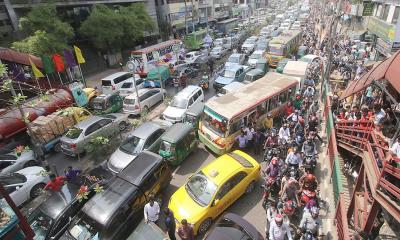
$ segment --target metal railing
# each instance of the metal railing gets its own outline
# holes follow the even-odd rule
[[[343,240],[350,240],[350,238],[348,222],[346,214],[347,210],[345,204],[344,206],[345,199],[344,201],[343,193],[339,193],[339,200],[337,204],[335,218],[335,224],[337,229],[338,239]]]

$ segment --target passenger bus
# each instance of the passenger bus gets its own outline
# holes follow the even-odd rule
[[[284,58],[286,57],[290,57],[290,53],[296,52],[301,42],[302,36],[301,31],[297,30],[284,30],[279,36],[272,38],[272,39],[269,43],[268,52],[267,50],[266,58],[268,61],[270,66],[272,67],[276,67],[278,62]]]
[[[246,126],[250,122],[256,122],[258,126],[262,124],[262,120],[266,117],[267,113],[271,113],[274,118],[280,115],[286,102],[294,98],[295,94],[298,89],[298,80],[289,76],[273,72],[268,72],[265,76],[253,82],[246,85],[234,92],[221,96],[217,98],[213,98],[206,102],[203,114],[203,118],[199,125],[199,139],[210,149],[216,154],[221,155],[231,150],[235,143],[235,139],[240,133],[242,126]]]
[[[207,30],[206,29],[202,29],[195,32],[189,33],[189,34],[185,36],[184,41],[186,50],[191,51],[200,49],[204,43],[204,40],[207,34]]]
[[[182,44],[181,40],[170,40],[168,41],[162,42],[158,44],[147,47],[139,50],[135,50],[131,52],[131,60],[135,62],[136,66],[136,73],[142,77],[146,77],[148,72],[152,69],[156,67],[157,62],[153,57],[153,52],[158,51],[160,58],[160,63],[176,62],[176,57],[173,51],[173,46]]]
[[[222,34],[227,34],[232,30],[238,26],[239,22],[239,18],[232,18],[230,19],[229,19],[222,21],[216,23],[216,28],[218,31],[224,33]]]

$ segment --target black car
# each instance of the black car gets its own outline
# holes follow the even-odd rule
[[[168,186],[172,178],[172,174],[167,164],[160,155],[143,150],[136,159],[131,162],[104,186],[104,191],[97,194],[84,205],[82,209],[72,221],[67,230],[62,237],[62,239],[72,239],[76,240],[81,239],[125,239],[128,234],[132,231],[133,223],[138,222],[143,216],[143,207],[149,200],[148,198],[150,194],[158,195],[162,190]]]
[[[197,77],[199,70],[197,68],[185,66],[180,68],[179,68],[175,71],[174,76],[174,77],[178,77],[182,75],[184,73],[190,79]]]
[[[53,192],[48,199],[39,205],[28,217],[28,221],[35,234],[34,239],[49,240],[58,239],[63,234],[72,218],[77,214],[82,207],[95,193],[93,187],[89,187],[87,199],[78,200],[77,195],[79,191],[80,187],[78,184],[68,183],[62,187],[60,191]]]
[[[241,217],[232,213],[228,213],[223,216],[216,222],[211,230],[205,236],[204,240],[241,240],[245,239],[250,240],[264,240],[263,236],[259,233],[255,227]]]

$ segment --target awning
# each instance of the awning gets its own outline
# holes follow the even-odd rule
[[[33,55],[25,53],[18,52],[14,50],[7,48],[0,48],[0,59],[3,60],[16,63],[25,65],[30,66],[29,58],[33,61],[36,66],[40,68],[43,68],[43,65],[41,59]]]
[[[370,71],[366,73],[358,80],[353,82],[349,82],[348,86],[342,94],[340,99],[344,99],[353,94],[363,90],[369,86],[373,81],[377,81],[385,79],[391,84],[396,91],[400,92],[400,82],[398,79],[400,75],[400,51],[398,51],[389,58],[373,67]]]

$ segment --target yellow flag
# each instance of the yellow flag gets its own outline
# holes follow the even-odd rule
[[[85,60],[82,54],[81,49],[76,46],[74,46],[75,56],[76,54],[77,62],[80,64],[85,63]]]
[[[43,73],[40,71],[30,58],[29,59],[32,69],[33,72],[35,77],[38,78],[44,77]]]

